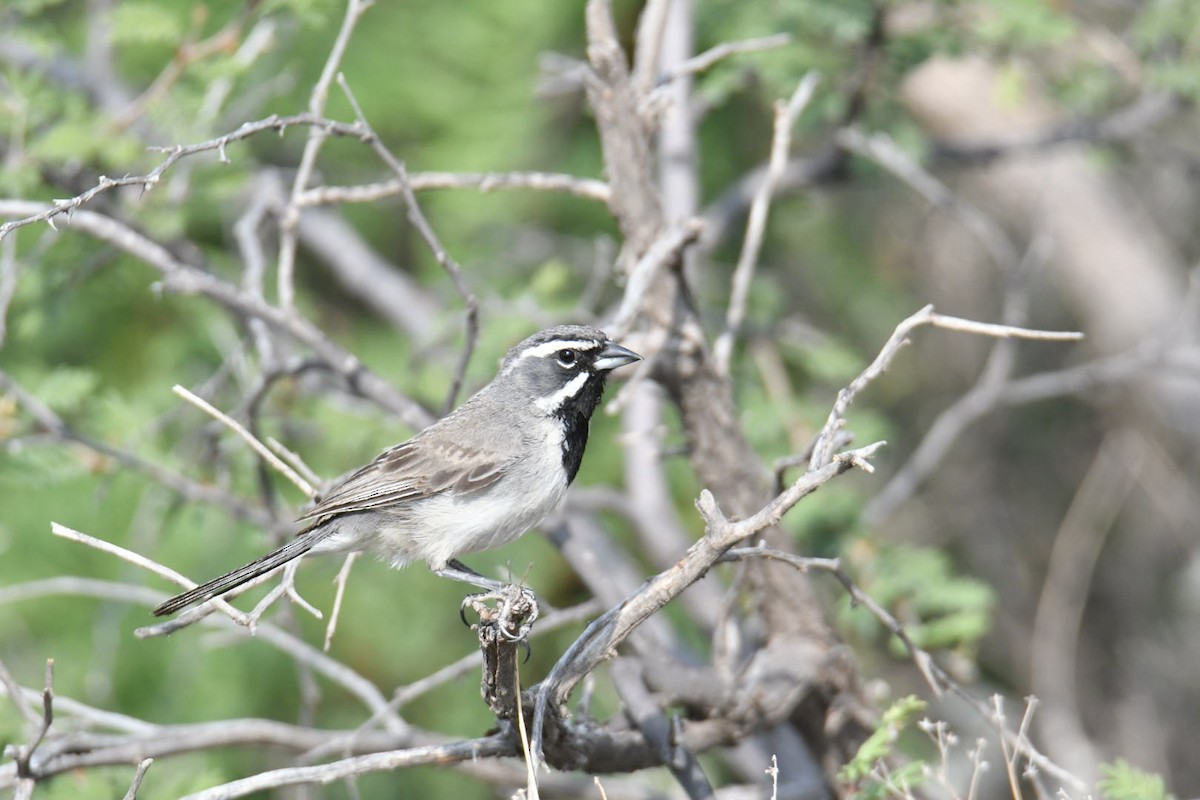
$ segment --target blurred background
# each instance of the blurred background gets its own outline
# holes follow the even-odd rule
[[[699,304],[719,332],[751,196],[770,149],[773,105],[814,69],[823,80],[796,127],[791,158],[774,202],[733,373],[742,420],[764,463],[801,451],[824,421],[836,392],[866,366],[899,322],[927,303],[958,317],[1086,332],[1083,343],[1002,342],[926,328],[850,412],[857,443],[887,438],[875,476],[852,476],[805,501],[785,521],[803,555],[841,555],[849,572],[981,696],[1000,691],[1019,720],[1026,695],[1039,698],[1032,729],[1046,755],[1090,781],[1119,758],[1163,777],[1177,797],[1200,797],[1200,524],[1197,304],[1200,4],[1183,0],[694,1],[682,4],[696,54],[723,42],[787,34],[767,49],[727,57],[696,75],[689,100],[698,135],[693,162],[705,231],[688,267]],[[67,594],[2,592],[64,574],[170,589],[128,563],[49,535],[51,520],[123,545],[199,579],[221,573],[265,550],[262,528],[180,496],[139,472],[46,430],[10,388],[0,395],[0,658],[23,685],[40,687],[46,658],[55,658],[58,693],[158,724],[254,716],[353,728],[362,711],[269,646],[193,629],[167,639],[136,640],[144,606]],[[42,201],[78,195],[106,176],[148,173],[165,155],[146,148],[207,141],[253,120],[305,110],[345,11],[340,3],[10,0],[0,10],[0,197]],[[77,431],[204,482],[291,508],[303,500],[287,486],[263,487],[250,453],[170,393],[179,382],[228,409],[245,392],[247,322],[197,297],[161,291],[159,273],[97,239],[36,223],[0,242],[0,369]],[[340,67],[382,141],[416,173],[541,171],[603,179],[600,147],[580,80],[586,45],[582,7],[572,3],[411,0],[374,6],[354,33]],[[435,413],[442,408],[464,345],[462,300],[392,197],[313,208],[299,228],[296,306],[332,339]],[[558,320],[606,319],[621,293],[611,276],[618,232],[603,202],[553,191],[422,190],[421,207],[479,296],[481,335],[465,388],[482,386],[509,345]],[[240,229],[268,185],[290,190],[309,131],[261,134],[178,162],[150,193],[131,188],[100,194],[90,205],[234,283],[247,267]],[[388,691],[473,650],[455,615],[460,591],[416,568],[398,575],[364,559],[351,582],[333,654]],[[374,405],[315,389],[299,378],[277,384],[262,405],[261,425],[330,479],[413,432]],[[827,606],[878,702],[924,690],[910,663],[831,584]],[[544,537],[534,536],[471,563],[490,575],[511,566],[557,606],[588,596]],[[491,722],[472,673],[406,707],[406,718],[451,735],[479,735]],[[147,796],[168,797],[262,769],[260,751],[185,755],[147,780]],[[333,136],[320,151],[312,183],[336,187],[385,181],[391,176],[362,142]],[[480,782],[443,769],[364,778],[360,791],[491,796]],[[598,415],[580,486],[622,485],[620,419]],[[127,768],[60,777],[37,796],[105,797],[125,791]],[[698,536],[697,483],[682,458],[667,465],[681,520]],[[327,609],[337,564],[313,562],[299,572],[304,594]],[[581,628],[539,640],[527,671],[536,681]],[[642,4],[615,2],[616,22],[631,45]],[[0,704],[0,742],[21,741],[21,720]],[[325,114],[352,123],[355,112],[334,84]],[[977,723],[935,703],[930,712],[969,733]],[[296,612],[297,631],[319,644],[324,625]],[[397,625],[396,608],[444,609]],[[628,544],[627,522],[612,514],[609,533]],[[400,277],[384,297],[370,271]],[[370,265],[364,284],[349,273],[345,260]],[[667,415],[664,442],[682,443]]]

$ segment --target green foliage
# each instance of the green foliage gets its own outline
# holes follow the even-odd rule
[[[1101,765],[1102,779],[1097,783],[1106,800],[1174,800],[1174,796],[1166,790],[1165,784],[1161,776],[1145,772],[1131,765],[1123,759],[1117,759],[1114,763]]]
[[[185,30],[184,23],[178,12],[182,5],[174,9],[169,5],[143,1],[125,0],[116,6],[111,20],[114,43],[122,45],[157,44],[174,44],[181,40]]]
[[[912,762],[884,770],[879,769],[879,765],[892,759],[898,754],[897,743],[902,734],[925,709],[927,704],[917,697],[910,695],[899,699],[886,709],[877,727],[859,748],[854,757],[841,768],[838,777],[858,800],[878,800],[893,793],[901,797],[910,796],[909,791],[922,785],[925,780],[924,765],[919,762]]]
[[[1153,0],[1145,4],[1133,27],[1133,41],[1141,54],[1149,63],[1150,81],[1159,88],[1179,93],[1193,101],[1200,99],[1200,39],[1200,5],[1189,0]]]
[[[923,648],[958,648],[970,651],[990,627],[990,614],[995,598],[989,586],[973,578],[955,574],[954,567],[948,555],[942,550],[895,544],[875,544],[862,540],[850,548],[851,572],[864,590],[900,620],[914,643]],[[840,615],[842,623],[865,640],[875,638],[886,630],[877,619],[847,604]],[[892,637],[890,643],[897,656],[904,653],[902,643]]]
[[[1076,34],[1077,26],[1071,17],[1064,12],[1059,5],[1046,0],[989,0],[978,24],[972,28],[981,41],[989,46],[1010,49],[1020,49],[1058,45],[1063,43]]]

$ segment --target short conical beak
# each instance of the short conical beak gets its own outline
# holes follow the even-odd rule
[[[604,348],[598,355],[594,363],[594,369],[601,371],[608,371],[643,359],[640,355],[612,341],[606,341]]]

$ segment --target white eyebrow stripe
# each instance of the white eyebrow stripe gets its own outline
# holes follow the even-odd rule
[[[591,376],[586,372],[582,372],[573,378],[554,394],[540,398],[534,401],[535,406],[546,413],[552,413],[567,399],[575,396]]]
[[[533,357],[542,357],[553,354],[565,349],[591,350],[602,346],[594,340],[552,340],[532,347],[520,353],[517,360]]]

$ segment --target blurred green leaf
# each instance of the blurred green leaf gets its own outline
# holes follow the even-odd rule
[[[93,369],[64,366],[53,368],[33,386],[34,394],[58,413],[67,413],[75,410],[91,397],[99,383],[99,378]]]
[[[916,696],[910,695],[899,699],[885,710],[875,730],[860,746],[854,757],[842,767],[838,774],[840,779],[852,789],[855,797],[876,798],[887,796],[889,786],[907,789],[916,788],[924,782],[921,770],[898,769],[891,772],[892,781],[881,783],[870,778],[878,762],[892,757],[901,734],[928,705]],[[920,767],[920,764],[907,765]]]
[[[1133,766],[1123,759],[1119,759],[1112,763],[1101,765],[1102,778],[1097,784],[1106,800],[1174,800],[1174,796],[1166,790],[1164,781],[1161,776],[1143,771]]]
[[[115,44],[133,45],[150,43],[159,44],[171,44],[181,41],[185,28],[179,12],[187,7],[140,0],[122,0],[112,13],[112,37]]]
[[[941,550],[898,544],[871,545],[864,540],[850,548],[851,571],[862,589],[899,619],[914,642],[922,648],[971,648],[990,630],[990,613],[996,597],[989,586],[973,578],[955,574],[951,559]],[[845,608],[840,615],[845,623],[869,638],[887,633],[881,623],[859,609]],[[891,641],[893,652],[902,656],[904,650],[898,641]]]

